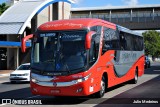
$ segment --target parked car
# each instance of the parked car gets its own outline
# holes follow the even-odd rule
[[[150,60],[146,55],[145,57],[145,68],[150,68],[150,64],[151,66],[150,61]]]
[[[20,65],[17,69],[10,74],[10,82],[12,83],[18,82],[22,81],[20,82],[25,81],[30,81],[30,63],[27,63]]]

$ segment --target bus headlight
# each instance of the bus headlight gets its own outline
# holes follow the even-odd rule
[[[88,78],[89,78],[91,74],[90,74],[86,76],[78,79],[74,81],[76,82],[74,83],[78,83],[88,80]]]
[[[31,78],[31,81],[35,83],[38,83],[39,81],[33,78]]]

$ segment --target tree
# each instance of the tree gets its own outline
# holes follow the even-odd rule
[[[148,55],[152,55],[153,59],[156,57],[159,57],[160,55],[160,32],[158,32],[154,30],[149,30],[151,31],[147,31],[142,34],[144,36],[145,50],[145,54]]]
[[[7,3],[3,3],[1,4],[0,5],[0,15],[6,10],[10,7],[5,4]]]

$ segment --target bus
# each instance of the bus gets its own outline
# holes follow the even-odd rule
[[[143,39],[142,35],[140,35],[126,28],[100,19],[85,18],[83,19],[78,19],[58,20],[50,22],[45,23],[39,26],[34,34],[30,34],[22,39],[22,52],[26,52],[26,42],[30,39],[32,39],[31,65],[31,73],[30,77],[31,79],[30,83],[31,89],[32,94],[36,95],[57,96],[84,96],[93,95],[96,97],[103,97],[107,89],[111,87],[124,82],[129,81],[133,83],[137,83],[138,77],[144,75],[144,48]]]

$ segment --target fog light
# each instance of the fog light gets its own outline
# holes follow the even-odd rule
[[[76,93],[77,91],[77,93],[82,91],[84,89],[82,88],[78,88],[80,89],[77,89]]]

